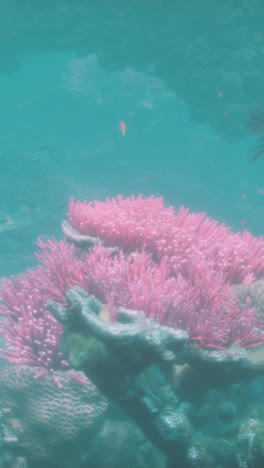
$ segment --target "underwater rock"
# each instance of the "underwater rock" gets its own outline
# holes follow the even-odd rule
[[[3,450],[1,451],[0,460],[0,468],[29,468],[29,465],[27,459],[23,456],[18,456],[9,451]]]
[[[219,406],[217,411],[217,415],[219,419],[222,423],[230,423],[235,418],[237,411],[236,405],[228,401],[223,401]]]
[[[164,454],[154,448],[150,442],[146,440],[142,433],[132,422],[127,420],[120,410],[115,408],[116,419],[106,420],[101,429],[93,440],[89,447],[89,451],[86,457],[86,467],[99,468],[122,468],[126,467],[141,468],[159,468],[165,466],[165,459]]]
[[[179,448],[187,447],[192,437],[193,433],[193,429],[187,417],[184,413],[180,413],[176,411],[176,408],[170,408],[168,407],[160,413],[155,422],[159,425],[159,433],[163,440],[168,452],[171,450],[175,450],[175,446],[179,445]]]
[[[210,455],[203,445],[197,440],[195,440],[190,446],[188,449],[187,453],[186,462],[186,466],[189,468],[215,468],[215,461]]]
[[[263,468],[264,464],[264,427],[262,423],[256,418],[254,413],[241,425],[236,446],[236,460],[239,468]]]

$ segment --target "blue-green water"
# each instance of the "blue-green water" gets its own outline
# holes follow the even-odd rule
[[[255,143],[246,126],[250,112],[263,103],[264,7],[261,1],[189,1],[183,2],[151,1],[47,1],[43,2],[3,0],[1,4],[0,35],[0,126],[1,260],[0,271],[3,276],[18,271],[33,263],[33,242],[41,234],[60,234],[60,221],[65,217],[70,196],[88,199],[100,199],[120,193],[127,195],[140,193],[160,195],[176,207],[182,204],[196,211],[207,211],[210,216],[231,225],[234,229],[247,228],[257,235],[263,234],[263,195],[258,191],[264,188],[262,159],[251,165],[248,161],[248,151]],[[119,121],[124,121],[127,129],[125,138],[119,131]],[[8,217],[15,223],[7,229],[5,225]]]
[[[19,273],[35,265],[35,242],[40,237],[62,239],[61,223],[66,217],[70,198],[85,200],[101,200],[121,194],[125,197],[140,194],[164,197],[165,204],[178,208],[183,205],[196,212],[205,212],[212,218],[231,226],[235,232],[245,228],[257,236],[264,236],[264,156],[249,162],[250,149],[256,146],[257,135],[251,134],[248,125],[250,114],[258,108],[264,110],[264,2],[259,0],[0,0],[0,278]],[[36,378],[34,366],[5,366],[1,358],[0,453],[0,468],[73,468],[99,468],[132,466],[136,468],[164,468],[166,458],[154,448],[124,414],[91,386],[87,388],[67,372],[58,371],[63,390],[55,383],[53,371],[40,370],[41,378]],[[246,382],[236,379],[222,388],[221,375],[188,377],[175,374],[175,392],[180,401],[177,411],[189,417],[196,436],[233,442],[241,459],[232,464],[219,462],[219,466],[196,464],[201,468],[247,468],[243,460],[264,459],[263,379],[258,377]],[[30,345],[35,353],[35,334],[39,332],[38,323],[24,330],[22,347],[11,307],[11,344],[27,353],[27,334],[32,334]],[[258,311],[263,311],[262,291],[255,291]],[[251,452],[251,420],[256,421],[254,447]],[[27,285],[23,289],[25,304],[32,304]],[[157,375],[152,385],[163,386]],[[120,121],[125,123],[125,135],[120,130]],[[179,367],[186,362],[180,355]],[[255,463],[251,468],[262,468]],[[43,311],[39,305],[41,321]]]

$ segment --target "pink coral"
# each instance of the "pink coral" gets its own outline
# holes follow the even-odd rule
[[[191,340],[203,347],[221,348],[237,342],[246,347],[257,346],[264,343],[263,325],[258,322],[253,308],[239,304],[233,296],[232,284],[249,282],[262,276],[264,271],[264,238],[254,238],[249,232],[233,234],[230,229],[206,217],[204,213],[195,214],[182,207],[177,214],[170,208],[164,207],[162,199],[151,197],[145,199],[140,196],[126,199],[121,197],[103,202],[85,203],[70,201],[69,218],[75,228],[83,233],[100,237],[104,244],[95,247],[87,253],[74,246],[63,241],[38,241],[40,252],[36,255],[42,265],[17,277],[2,281],[0,297],[0,311],[7,319],[1,323],[0,332],[6,337],[7,349],[1,350],[1,355],[13,363],[31,365],[53,371],[67,366],[58,346],[61,328],[46,308],[47,299],[53,299],[64,304],[66,290],[75,285],[79,285],[108,305],[114,319],[117,306],[140,309],[159,323],[187,330]],[[120,252],[114,258],[104,246],[119,246]]]
[[[143,245],[150,249],[156,249],[156,241],[172,224],[174,217],[174,210],[171,208],[165,208],[161,198],[155,198],[152,196],[146,199],[141,196],[124,199],[120,195],[115,199],[108,199],[104,202],[97,201],[91,202],[83,202],[71,200],[69,208],[69,219],[74,227],[80,232],[103,239],[106,245],[111,246],[120,245],[125,251],[134,250],[141,247]]]
[[[181,207],[177,213],[170,207],[165,207],[161,198],[150,197],[146,198],[142,196],[124,199],[120,195],[115,199],[108,199],[104,202],[83,202],[71,200],[69,208],[68,217],[74,228],[83,234],[100,237],[106,246],[117,246],[126,252],[144,248],[152,254],[154,260],[160,261],[164,256],[168,257],[171,269],[176,274],[180,273],[187,278],[190,273],[193,263],[201,260],[205,262],[216,271],[221,270],[228,283],[240,283],[249,279],[253,280],[259,278],[264,272],[264,238],[256,238],[246,231],[239,233],[233,233],[230,228],[211,219],[204,213],[190,213],[188,209]]]
[[[0,312],[7,320],[0,322],[0,331],[4,336],[8,347],[0,351],[2,357],[16,364],[26,364],[46,369],[50,372],[67,367],[67,363],[59,349],[59,343],[62,327],[47,309],[46,305],[49,298],[65,304],[65,292],[71,287],[81,282],[80,263],[76,255],[78,251],[73,246],[62,242],[49,241],[45,243],[39,239],[38,244],[42,250],[42,254],[37,254],[38,259],[44,264],[33,270],[29,270],[26,274],[11,278],[2,280],[0,298]]]
[[[227,284],[221,274],[209,268],[205,262],[194,263],[188,279],[179,274],[175,276],[171,272],[168,260],[164,259],[158,264],[152,260],[151,255],[143,251],[127,254],[122,252],[113,258],[110,252],[101,246],[96,246],[89,252],[76,260],[76,253],[72,248],[68,249],[68,260],[58,254],[54,257],[49,254],[49,247],[53,252],[56,247],[50,245],[42,245],[47,254],[41,257],[46,267],[46,280],[56,287],[57,281],[56,271],[61,271],[60,263],[69,265],[65,286],[65,292],[69,286],[79,283],[89,294],[94,294],[107,304],[114,318],[118,305],[144,311],[146,315],[154,319],[159,323],[187,330],[191,339],[203,347],[221,348],[236,342],[246,347],[256,346],[264,342],[263,327],[256,318],[255,309],[238,303],[233,295],[231,286]],[[71,265],[73,261],[78,261],[78,282],[71,271]],[[56,248],[62,248],[65,253],[65,247],[61,242]]]
[[[3,279],[1,287],[1,300],[3,304],[0,307],[0,313],[7,319],[0,324],[0,332],[6,337],[7,349],[1,349],[1,356],[16,364],[29,364],[41,368],[46,368],[52,370],[58,368],[65,367],[66,363],[58,346],[58,341],[61,331],[61,326],[54,318],[46,308],[46,303],[51,294],[47,286],[46,291],[39,289],[39,284],[45,276],[45,270],[40,267],[34,271],[29,271],[27,274],[12,278],[9,280]],[[59,296],[60,301],[63,301],[63,296]]]

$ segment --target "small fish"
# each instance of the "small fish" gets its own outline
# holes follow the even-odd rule
[[[122,121],[120,121],[119,124],[119,128],[122,135],[125,136],[126,134],[126,124]]]

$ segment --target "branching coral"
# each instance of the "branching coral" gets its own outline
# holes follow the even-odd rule
[[[168,259],[170,267],[174,274],[181,274],[187,278],[192,272],[193,265],[203,263],[215,271],[222,273],[228,283],[241,283],[245,281],[256,279],[264,274],[264,238],[256,238],[246,231],[239,233],[233,233],[230,228],[211,219],[204,213],[190,213],[188,209],[182,207],[176,214],[172,207],[165,207],[161,198],[149,197],[145,199],[141,196],[124,199],[120,196],[114,199],[108,199],[104,202],[83,202],[71,200],[68,215],[70,221],[74,228],[83,234],[100,238],[106,246],[116,246],[127,252],[139,249],[144,249],[152,254],[154,261],[160,262],[164,257]]]
[[[16,364],[27,364],[41,369],[46,368],[52,371],[59,368],[64,368],[67,364],[60,351],[58,346],[58,342],[61,331],[61,327],[49,312],[46,307],[47,300],[51,297],[48,282],[45,291],[38,286],[46,275],[44,269],[40,267],[36,270],[9,280],[3,279],[1,287],[1,300],[0,313],[5,317],[5,321],[1,322],[1,332],[6,338],[7,348],[1,350],[1,356]],[[63,301],[63,296],[56,294],[57,300]]]
[[[58,347],[61,328],[46,308],[48,298],[64,304],[66,291],[74,286],[80,286],[88,293],[96,296],[107,305],[114,321],[116,311],[119,306],[140,310],[160,324],[186,330],[191,341],[203,348],[224,348],[235,342],[245,347],[254,347],[264,343],[263,324],[256,316],[256,311],[249,302],[241,304],[235,298],[232,288],[234,284],[248,283],[262,276],[264,269],[264,238],[255,238],[248,232],[234,234],[229,228],[206,217],[204,213],[195,214],[182,207],[176,215],[173,209],[164,207],[162,200],[151,197],[145,199],[141,196],[124,199],[120,197],[105,202],[83,203],[70,201],[69,218],[77,232],[93,237],[95,245],[86,252],[76,245],[61,241],[38,241],[40,252],[36,255],[42,265],[16,278],[4,279],[1,286],[1,314],[7,318],[1,324],[1,332],[6,338],[8,348],[1,351],[1,355],[12,362],[19,364],[27,364],[53,371],[67,365]],[[108,249],[117,246],[119,251]]]

